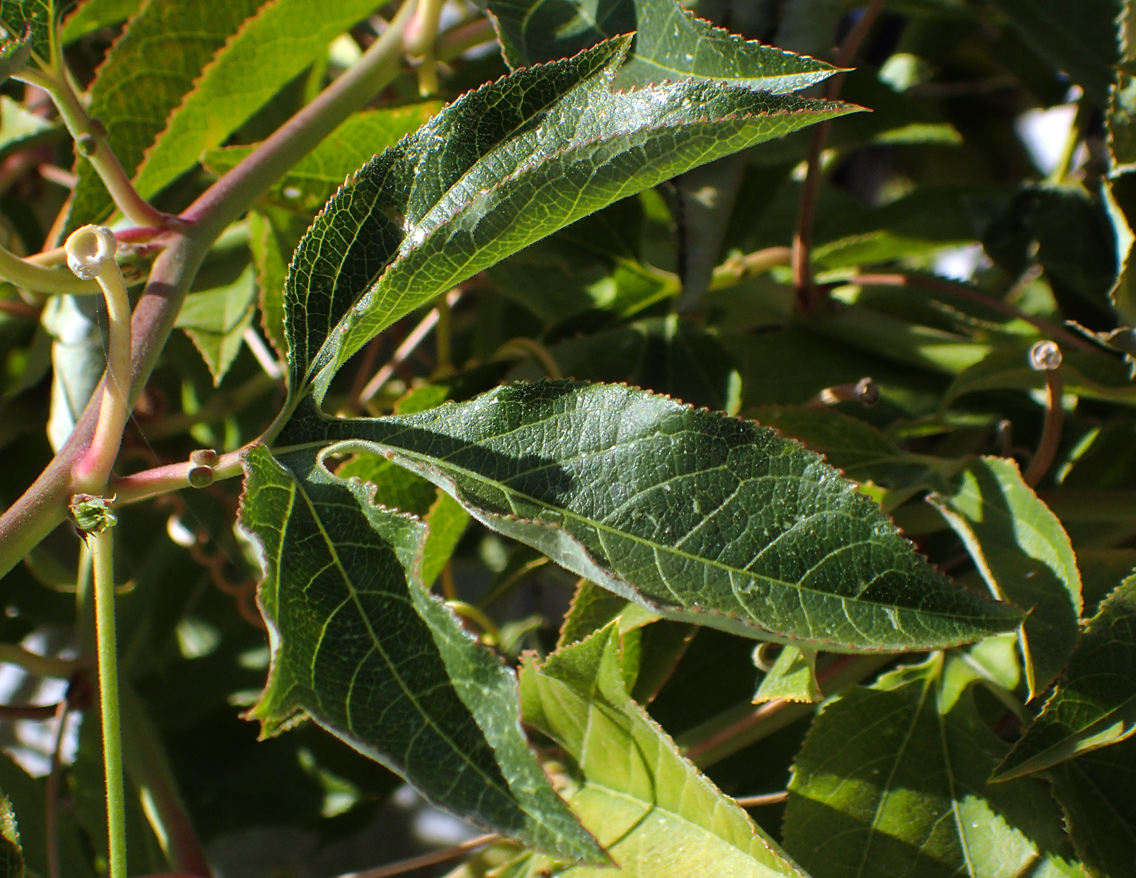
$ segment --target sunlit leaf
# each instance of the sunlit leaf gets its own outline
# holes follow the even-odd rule
[[[733,801],[729,800],[677,752],[674,744],[628,695],[621,666],[620,638],[614,623],[581,642],[561,649],[539,664],[530,659],[521,672],[521,699],[525,720],[556,740],[576,763],[583,780],[569,795],[569,805],[617,862],[642,878],[692,878],[712,874],[742,878],[778,876],[804,877],[800,871]],[[607,875],[611,869],[580,866],[556,873],[571,878]]]
[[[1136,733],[1136,577],[1129,577],[1102,604],[1097,614],[1088,624],[1080,641],[1054,691],[1042,710],[998,770],[998,779],[1011,778],[1038,771],[1079,754],[1120,742]]]
[[[754,698],[754,703],[761,703],[779,699],[797,702],[817,702],[824,698],[815,674],[816,651],[787,646],[780,651],[774,664],[763,677]]]
[[[240,520],[260,544],[266,576],[258,596],[272,635],[273,657],[269,681],[253,714],[271,735],[305,714],[358,750],[402,774],[430,799],[473,822],[570,859],[598,859],[602,855],[557,798],[526,743],[519,727],[515,677],[494,656],[479,648],[451,613],[422,587],[417,570],[426,528],[420,520],[374,505],[364,484],[332,477],[312,453],[299,452],[277,459],[258,445],[245,454],[247,481]]]
[[[813,878],[920,876],[1021,876],[1081,874],[1061,859],[1070,855],[1057,812],[1044,782],[1026,778],[1009,784],[986,786],[986,778],[1008,747],[985,726],[974,705],[971,688],[973,674],[963,659],[934,656],[923,664],[889,673],[870,688],[857,689],[828,704],[811,728],[795,764],[785,819],[784,844]]]
[[[490,0],[489,7],[495,20],[507,60],[514,68],[566,57],[614,36],[636,32],[629,62],[616,80],[621,87],[696,77],[738,84],[778,93],[797,90],[824,79],[836,71],[830,65],[730,33],[702,19],[674,0]]]
[[[389,323],[504,257],[586,215],[695,166],[818,121],[851,111],[851,107],[702,82],[686,82],[622,92],[612,90],[612,77],[623,60],[628,39],[612,40],[569,59],[522,70],[460,98],[413,135],[364,166],[325,208],[295,253],[286,298],[293,394],[314,383],[317,399],[343,363]]]
[[[660,614],[759,638],[810,643],[840,651],[892,651],[931,648],[971,641],[1018,624],[1020,612],[957,588],[921,558],[877,507],[816,455],[770,430],[629,387],[546,382],[497,388],[469,402],[444,405],[419,414],[353,421],[326,418],[311,410],[296,418],[278,441],[287,444],[333,443],[334,452],[376,451],[444,488],[486,526],[537,548],[564,567]]]
[[[215,385],[220,383],[243,345],[243,334],[251,324],[255,304],[256,290],[254,269],[250,266],[231,284],[213,289],[189,294],[186,298],[175,325],[184,330],[202,355],[214,379]]]
[[[0,878],[24,878],[24,863],[16,817],[8,799],[0,791]]]
[[[952,494],[939,496],[934,502],[952,527],[960,536],[993,593],[1029,610],[1019,635],[1026,666],[1030,697],[1041,693],[1059,675],[1076,646],[1082,604],[1080,575],[1069,538],[1058,519],[1023,480],[1017,464],[1010,459],[986,457],[970,462],[954,481]]]

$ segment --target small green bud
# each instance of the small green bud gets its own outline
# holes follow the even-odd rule
[[[73,496],[69,505],[70,512],[78,529],[83,533],[99,533],[117,524],[117,518],[111,509],[109,504],[114,499],[81,493]]]

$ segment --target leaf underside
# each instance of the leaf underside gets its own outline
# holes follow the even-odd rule
[[[403,775],[430,799],[472,822],[572,860],[602,861],[603,854],[555,794],[520,731],[514,675],[493,655],[476,647],[453,614],[422,588],[416,569],[427,530],[420,520],[374,505],[364,484],[336,479],[308,451],[282,455],[279,461],[258,445],[245,454],[247,482],[241,510],[242,525],[262,547],[266,577],[258,592],[273,648],[271,672],[264,693],[252,712],[269,734],[284,728],[302,712],[365,754]]]
[[[919,555],[879,508],[816,455],[771,430],[628,387],[552,381],[500,387],[470,402],[444,405],[419,414],[353,421],[324,418],[313,410],[294,420],[279,440],[287,445],[324,444],[334,453],[379,452],[443,488],[488,527],[537,548],[560,565],[658,613],[754,637],[811,644],[835,651],[895,651],[936,648],[972,641],[1018,624],[1020,613],[954,586]]]

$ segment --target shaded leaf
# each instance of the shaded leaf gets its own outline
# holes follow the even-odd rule
[[[438,101],[426,101],[418,104],[364,111],[351,116],[322,141],[317,147],[298,161],[269,191],[268,195],[278,206],[313,213],[332,196],[350,174],[375,155],[425,124],[442,107]],[[256,144],[213,148],[203,152],[202,163],[211,173],[220,176],[232,169],[257,148]]]
[[[935,655],[921,665],[898,670],[881,677],[872,687],[856,689],[828,704],[811,728],[795,764],[785,816],[784,845],[815,878],[917,875],[935,878],[950,876],[1035,876],[1041,874],[1080,874],[1061,859],[1068,854],[1060,820],[1044,782],[1024,778],[1011,784],[986,786],[986,777],[1008,747],[986,727],[974,706],[971,688],[974,676],[964,659]]]
[[[700,82],[658,86],[630,92],[612,92],[611,80],[627,49],[626,38],[610,41],[569,59],[522,70],[458,99],[412,136],[365,165],[325,208],[299,246],[292,262],[286,298],[293,395],[313,384],[320,399],[333,375],[348,358],[394,320],[517,250],[598,209],[703,163],[814,122],[852,111],[851,107]]]
[[[89,114],[103,122],[110,146],[128,174],[132,175],[141,163],[146,151],[165,127],[167,117],[180,104],[206,65],[263,0],[234,0],[220,3],[173,0],[153,0],[145,4],[107,55],[90,89]],[[75,165],[77,178],[68,220],[69,229],[106,218],[114,204],[91,164],[80,156]]]
[[[261,546],[266,577],[259,590],[260,605],[272,632],[273,658],[267,688],[252,713],[269,734],[283,729],[303,713],[365,754],[403,775],[431,800],[471,821],[571,859],[603,857],[554,793],[520,732],[513,674],[493,656],[478,647],[450,612],[422,588],[416,569],[426,527],[416,519],[373,505],[364,485],[335,479],[310,452],[297,452],[276,461],[266,449],[256,445],[244,455],[247,478],[240,520]]]
[[[955,587],[918,555],[879,508],[813,453],[767,429],[629,387],[543,382],[497,388],[469,402],[443,405],[420,414],[351,421],[324,418],[313,411],[295,419],[279,439],[286,444],[329,442],[335,453],[375,450],[439,485],[490,528],[534,547],[565,567],[659,614],[755,637],[817,644],[835,651],[896,651],[959,644],[1014,626],[1020,612]]]
[[[763,677],[753,700],[754,703],[762,703],[778,699],[784,699],[789,701],[814,703],[822,700],[823,696],[815,674],[816,651],[786,645],[780,652],[774,664]]]
[[[32,49],[32,30],[31,26],[26,26],[23,30],[0,44],[0,83],[18,72],[25,67],[31,55]]]
[[[619,88],[697,77],[780,93],[797,90],[821,81],[836,71],[830,65],[727,32],[702,19],[674,0],[490,0],[489,5],[508,62],[515,68],[566,57],[614,36],[636,32],[628,64],[620,72],[617,81]]]
[[[1117,876],[1129,874],[1136,859],[1136,740],[1128,739],[1122,743],[1085,753],[1052,767],[1048,773],[1053,782],[1055,795],[1063,809],[1070,834],[1079,854],[1087,864],[1098,869],[1102,875]]]
[[[1080,575],[1073,549],[1060,521],[1024,482],[1017,464],[1011,459],[987,457],[969,462],[952,484],[952,492],[932,501],[962,540],[993,593],[1026,609],[1028,613],[1019,634],[1031,698],[1045,690],[1064,668],[1076,644],[1082,603]]]
[[[1098,612],[1088,624],[1065,670],[1039,716],[1031,724],[997,771],[997,779],[1013,778],[1038,771],[1083,753],[1117,743],[1136,734],[1136,575],[1125,580],[1102,604]]]
[[[251,324],[256,298],[255,272],[250,264],[233,283],[213,289],[188,294],[174,325],[185,331],[203,357],[213,377],[214,385],[219,385],[241,348],[245,331]]]
[[[16,866],[24,871],[15,871],[12,875],[29,874],[33,876],[49,875],[46,845],[41,842],[47,838],[46,825],[46,778],[32,778],[6,754],[0,756],[0,786],[5,804],[0,820],[5,840],[10,841],[8,817],[13,814],[18,818],[20,835],[25,843],[18,851],[20,862],[13,859],[10,847],[0,855],[0,868]],[[87,838],[79,827],[72,809],[60,808],[57,813],[58,865],[60,874],[77,878],[94,878],[97,874],[91,861],[91,839]]]
[[[1112,66],[1118,58],[1116,21],[1120,8],[1118,0],[1080,0],[1075,5],[1060,0],[991,0],[1020,31],[1028,41],[1085,89],[1087,95],[1099,107],[1105,107],[1112,79]]]
[[[674,742],[632,701],[625,687],[619,634],[614,623],[581,642],[560,649],[539,664],[529,657],[521,670],[521,696],[524,719],[557,741],[575,762],[583,781],[569,796],[569,805],[609,852],[614,861],[641,878],[695,878],[709,873],[732,876],[791,876],[803,878],[802,873],[752,821],[744,811],[725,796],[676,750]],[[570,878],[611,874],[610,869],[579,866],[555,873]]]
[[[283,359],[288,351],[284,323],[284,291],[289,260],[307,226],[304,218],[277,210],[262,212],[253,210],[248,214],[249,248],[256,274],[262,328],[278,354]]]

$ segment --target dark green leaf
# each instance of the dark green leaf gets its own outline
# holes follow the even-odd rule
[[[688,761],[679,754],[672,742],[630,697],[625,686],[619,633],[614,623],[584,641],[558,650],[541,664],[528,660],[521,672],[521,697],[525,720],[555,739],[577,763],[583,782],[569,797],[571,808],[606,847],[615,861],[642,878],[695,878],[709,874],[743,878],[804,875],[752,821],[743,810],[727,798]],[[597,875],[599,870],[578,867],[555,873],[570,878]]]
[[[488,6],[494,17],[507,60],[515,68],[566,57],[616,35],[637,33],[629,61],[617,79],[620,88],[697,77],[780,93],[797,90],[823,80],[836,71],[830,65],[732,34],[703,20],[674,0],[490,0]]]
[[[441,486],[488,527],[533,546],[563,566],[657,613],[759,638],[813,643],[835,651],[896,651],[937,647],[971,641],[1018,624],[1020,612],[957,588],[922,559],[880,510],[816,455],[770,430],[628,387],[548,382],[498,388],[470,402],[445,405],[420,414],[347,422],[310,413],[296,419],[279,440],[286,444],[336,442],[335,451],[375,450]]]
[[[335,479],[311,453],[297,452],[277,462],[267,450],[257,445],[245,455],[247,481],[241,515],[243,525],[260,543],[266,578],[260,589],[260,602],[272,632],[274,655],[266,690],[253,712],[271,735],[304,713],[354,747],[400,773],[438,804],[479,824],[570,859],[603,857],[554,793],[519,730],[514,677],[494,656],[478,648],[451,613],[422,588],[416,569],[426,527],[416,519],[373,505],[365,485]]]
[[[0,24],[12,40],[21,40],[27,27],[30,40],[30,50],[43,61],[50,62],[52,57],[51,49],[55,22],[55,3],[51,0],[0,0]]]
[[[128,174],[134,174],[154,140],[165,129],[167,117],[179,105],[216,51],[223,47],[263,0],[234,0],[230,2],[183,2],[179,0],[152,0],[144,6],[108,54],[90,91],[89,113],[102,122],[108,133],[108,142]],[[90,163],[80,157],[76,164],[77,179],[69,217],[69,228],[105,219],[114,205]]]
[[[1136,734],[1136,575],[1125,580],[1102,604],[1097,614],[1089,623],[1063,674],[1043,710],[998,769],[998,779],[1012,778],[1038,771],[1088,751],[1114,744]]]
[[[952,492],[933,501],[964,543],[993,593],[1028,610],[1019,635],[1031,698],[1045,690],[1065,666],[1077,642],[1078,624],[1082,607],[1080,575],[1073,549],[1059,520],[1022,479],[1018,465],[1011,459],[989,457],[971,461],[953,482]]]
[[[627,39],[616,39],[569,59],[519,71],[460,98],[414,135],[364,166],[326,207],[300,245],[293,260],[286,297],[293,395],[314,382],[317,399],[343,363],[392,321],[517,250],[606,205],[708,161],[821,120],[852,111],[851,107],[701,82],[657,86],[629,92],[613,92],[611,80],[626,51]]]
[[[265,212],[253,211],[248,215],[249,237],[249,248],[256,273],[262,329],[281,358],[286,357],[287,345],[284,324],[284,291],[289,260],[307,225],[303,218],[284,211],[270,209]]]
[[[32,29],[28,26],[22,33],[18,33],[0,44],[0,83],[18,72],[25,67],[31,55],[32,49]]]
[[[1112,82],[1112,66],[1118,59],[1118,36],[1116,23],[1120,9],[1120,0],[1079,0],[1074,4],[1061,0],[992,0],[993,4],[1003,12],[1027,40],[1084,88],[1088,96],[1099,107],[1106,107],[1109,88]]]
[[[1048,773],[1054,783],[1054,792],[1064,811],[1068,828],[1079,855],[1101,875],[1118,876],[1130,874],[1136,859],[1136,740],[1130,739],[1122,743],[1082,754],[1075,758],[1052,767]]]
[[[784,826],[785,847],[814,878],[918,875],[927,878],[954,876],[1024,876],[1081,874],[1060,859],[1068,854],[1059,819],[1045,783],[1030,778],[1003,785],[986,786],[986,777],[1008,747],[985,726],[974,705],[971,687],[974,672],[963,659],[935,655],[923,664],[889,673],[870,688],[858,689],[827,705],[808,733],[794,768]]]

